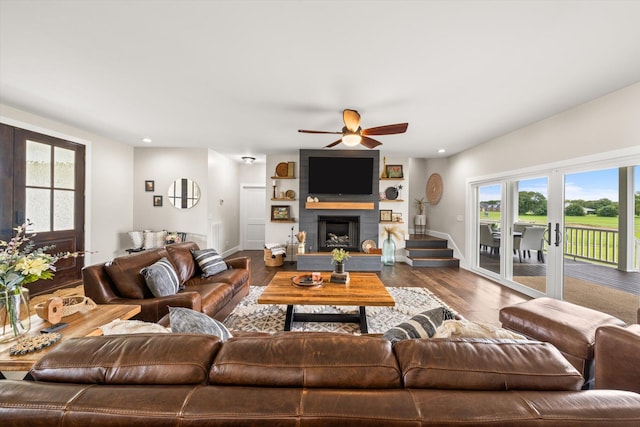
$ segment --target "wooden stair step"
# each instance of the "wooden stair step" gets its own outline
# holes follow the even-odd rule
[[[414,267],[452,267],[459,268],[459,259],[451,257],[436,257],[432,258],[411,258],[413,268]]]
[[[453,249],[447,248],[437,248],[407,248],[409,258],[423,258],[446,257],[453,257]]]

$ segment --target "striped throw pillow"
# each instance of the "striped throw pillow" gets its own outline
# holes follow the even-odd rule
[[[430,338],[435,334],[437,328],[446,320],[455,319],[455,314],[448,309],[442,306],[417,314],[407,321],[393,327],[384,333],[382,338],[386,339],[394,343],[401,340],[409,339]]]
[[[167,258],[163,257],[155,263],[140,270],[140,274],[144,277],[147,286],[155,297],[160,297],[170,295],[175,295],[179,289],[179,280],[176,272],[174,268]]]
[[[202,313],[187,308],[179,307],[169,307],[170,321],[170,325],[172,333],[189,333],[213,335],[219,337],[222,342],[232,337],[230,331],[220,322]]]
[[[220,255],[213,249],[196,250],[192,249],[191,251],[197,264],[203,272],[202,277],[205,278],[216,274],[223,271],[227,270],[227,265]]]

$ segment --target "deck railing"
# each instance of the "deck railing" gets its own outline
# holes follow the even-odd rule
[[[565,226],[564,254],[575,259],[582,259],[599,262],[607,264],[617,265],[618,261],[618,245],[619,237],[618,230],[603,228]]]

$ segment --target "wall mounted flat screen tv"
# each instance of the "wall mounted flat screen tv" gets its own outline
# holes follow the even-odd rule
[[[333,194],[366,195],[372,194],[373,184],[373,158],[368,157],[309,157],[309,187],[308,189],[310,194]]]

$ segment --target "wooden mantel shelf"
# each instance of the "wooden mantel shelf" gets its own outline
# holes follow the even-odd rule
[[[354,210],[374,210],[374,202],[306,202],[305,207],[307,209],[331,209]]]

